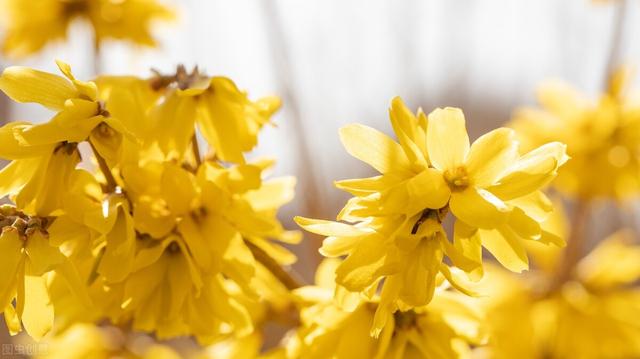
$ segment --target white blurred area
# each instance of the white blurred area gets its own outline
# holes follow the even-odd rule
[[[544,79],[560,77],[593,96],[603,89],[606,70],[616,26],[618,7],[623,6],[623,1],[597,2],[586,0],[429,0],[354,0],[350,1],[252,0],[185,0],[169,2],[179,8],[179,19],[174,23],[158,25],[156,31],[162,47],[153,50],[134,48],[126,44],[110,44],[104,47],[100,59],[104,73],[148,76],[150,67],[169,72],[178,64],[198,65],[208,73],[230,77],[253,98],[270,94],[283,95],[284,106],[274,120],[278,127],[265,129],[255,154],[274,156],[279,160],[275,173],[296,175],[301,180],[294,203],[285,208],[282,218],[292,226],[290,219],[294,214],[333,218],[347,197],[332,186],[334,180],[372,175],[374,171],[347,155],[339,142],[338,128],[347,123],[361,122],[391,133],[386,110],[391,98],[400,94],[412,109],[423,108],[427,113],[436,107],[455,106],[464,108],[472,138],[505,122],[518,105],[534,104],[534,88]],[[93,78],[92,34],[84,24],[75,24],[67,43],[51,46],[42,54],[24,61],[0,58],[1,67],[19,64],[54,71],[56,58],[70,62],[78,78]],[[640,1],[627,0],[618,61],[635,66],[640,63]],[[44,121],[50,115],[34,106],[10,106],[8,120]],[[313,263],[314,248],[302,262]]]

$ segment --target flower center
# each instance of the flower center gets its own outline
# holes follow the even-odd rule
[[[453,170],[448,170],[444,172],[444,178],[447,183],[452,191],[460,191],[466,189],[470,183],[467,171],[465,167],[461,166]]]
[[[395,328],[401,330],[411,329],[416,326],[417,322],[417,314],[414,310],[410,310],[405,312],[400,311],[396,311],[393,315],[395,320]]]

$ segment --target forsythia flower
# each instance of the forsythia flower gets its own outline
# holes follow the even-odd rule
[[[0,251],[3,257],[0,266],[0,308],[4,313],[6,323],[12,334],[20,333],[22,324],[30,336],[37,340],[46,334],[53,325],[54,311],[47,287],[47,278],[53,273],[64,276],[71,289],[77,294],[84,305],[88,305],[89,300],[84,291],[78,274],[58,248],[50,244],[46,230],[48,223],[48,218],[30,217],[12,207],[4,205],[0,209]]]
[[[163,152],[168,156],[183,155],[193,136],[195,120],[203,136],[211,145],[217,158],[227,162],[244,163],[243,153],[252,149],[257,143],[257,134],[261,127],[268,122],[270,117],[280,106],[280,100],[275,97],[269,97],[253,102],[248,99],[247,94],[239,90],[230,79],[222,77],[208,77],[200,74],[197,67],[189,74],[181,65],[174,76],[157,75],[152,81],[152,87],[167,91],[165,100],[153,115],[157,118],[154,133]]]
[[[637,287],[637,282],[640,277],[640,247],[630,244],[632,237],[629,232],[622,231],[614,234],[600,243],[595,249],[578,263],[571,278],[552,291],[545,291],[555,279],[558,255],[554,252],[545,254],[550,258],[545,258],[540,270],[532,272],[529,278],[517,277],[493,267],[482,281],[483,291],[487,296],[481,300],[489,318],[490,345],[478,352],[478,357],[505,358],[540,358],[544,357],[563,358],[569,357],[584,358],[628,358],[640,356],[640,326],[635,319],[640,315],[640,291]]]
[[[515,113],[511,125],[517,132],[525,148],[533,148],[549,141],[557,140],[567,144],[569,153],[572,159],[562,170],[554,186],[566,193],[583,198],[608,197],[620,199],[637,196],[640,192],[640,102],[626,94],[627,74],[621,69],[612,77],[609,90],[596,101],[591,101],[564,83],[550,82],[541,87],[538,93],[538,98],[542,108],[538,109],[524,108]],[[595,173],[602,174],[597,180],[586,180]]]
[[[33,54],[44,48],[48,43],[66,38],[68,28],[71,22],[79,18],[86,20],[90,23],[94,31],[96,44],[101,44],[106,38],[127,40],[140,45],[155,46],[155,41],[148,30],[152,21],[172,19],[173,15],[171,11],[154,0],[39,0],[33,1],[11,0],[1,0],[0,5],[4,11],[2,22],[6,23],[6,35],[4,42],[3,51],[8,54],[16,56],[25,56]]]
[[[164,345],[145,343],[141,340],[136,341],[129,338],[119,329],[112,327],[100,327],[88,324],[76,324],[64,333],[45,342],[36,358],[58,359],[82,359],[86,358],[101,359],[108,359],[116,357],[130,359],[179,359],[180,355],[168,346]]]
[[[152,332],[161,339],[191,334],[203,344],[252,334],[257,320],[250,309],[267,305],[280,308],[287,305],[273,278],[265,279],[265,266],[291,265],[297,257],[273,241],[296,244],[300,239],[299,233],[285,230],[277,218],[278,209],[293,198],[294,177],[263,181],[264,172],[274,164],[270,159],[244,163],[243,152],[253,145],[239,148],[236,166],[222,161],[225,146],[251,138],[254,144],[260,127],[268,118],[260,105],[249,102],[230,80],[224,79],[225,88],[212,87],[180,106],[194,111],[177,113],[167,103],[177,96],[171,82],[158,87],[155,79],[147,80],[134,77],[102,77],[94,82],[77,81],[66,64],[58,62],[66,78],[26,68],[8,68],[0,78],[0,89],[17,102],[36,102],[57,112],[50,121],[36,125],[20,122],[8,124],[0,129],[0,156],[13,160],[0,174],[0,194],[15,202],[19,212],[46,219],[46,236],[30,228],[20,239],[11,229],[3,233],[2,242],[11,261],[6,262],[7,282],[2,281],[2,309],[13,332],[18,332],[21,320],[32,337],[38,339],[49,331],[60,332],[79,322],[97,322],[105,319],[141,331]],[[202,105],[216,115],[206,119],[207,126],[233,123],[245,131],[210,144],[217,156],[201,159],[195,126]],[[163,153],[171,129],[187,132],[186,142],[179,152]],[[96,173],[77,167],[81,159],[78,146],[88,144],[100,172]],[[20,284],[37,277],[29,284],[33,294]],[[68,285],[81,294],[68,296]],[[50,246],[46,255],[39,252],[45,245]],[[86,291],[94,302],[89,307]],[[53,308],[58,320],[53,324]]]
[[[502,128],[487,133],[470,145],[462,112],[453,108],[437,109],[427,117],[420,110],[416,116],[407,109],[399,98],[395,98],[390,109],[391,122],[400,143],[373,129],[362,125],[348,125],[340,130],[342,142],[350,154],[374,167],[381,175],[369,178],[340,181],[335,185],[353,195],[337,218],[348,223],[297,218],[297,223],[308,231],[328,236],[320,250],[323,255],[333,257],[348,255],[336,272],[336,282],[350,291],[361,292],[370,298],[382,282],[381,297],[372,331],[375,335],[379,334],[391,312],[427,305],[442,274],[456,288],[472,295],[458,277],[457,268],[451,268],[443,261],[446,255],[454,266],[467,272],[474,280],[482,276],[482,247],[486,248],[508,269],[519,272],[529,267],[524,242],[529,241],[544,241],[564,245],[557,237],[544,236],[540,225],[552,208],[550,202],[540,190],[554,178],[558,167],[566,161],[565,146],[554,141],[520,156],[513,130]],[[455,216],[453,244],[448,238],[441,224],[449,211]]]
[[[429,306],[416,308],[408,311],[389,314],[388,323],[378,339],[369,336],[368,330],[372,325],[378,301],[356,301],[350,311],[342,310],[332,299],[333,291],[333,273],[338,262],[334,260],[322,264],[318,269],[317,282],[325,285],[304,287],[294,291],[304,307],[301,311],[302,326],[286,346],[287,358],[412,358],[458,358],[469,353],[471,345],[478,345],[484,343],[485,335],[482,323],[483,315],[469,304],[465,296],[441,289]]]

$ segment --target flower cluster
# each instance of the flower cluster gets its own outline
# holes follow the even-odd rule
[[[559,140],[568,145],[568,152],[572,159],[562,171],[554,184],[558,189],[571,196],[586,198],[601,198],[614,197],[620,199],[632,198],[640,194],[640,100],[628,95],[629,72],[621,68],[612,76],[608,90],[596,101],[592,101],[562,82],[548,82],[541,87],[538,94],[541,109],[523,108],[516,113],[510,125],[515,129],[525,148],[531,148],[552,140]],[[595,180],[584,180],[595,173],[608,174]]]
[[[57,62],[64,77],[23,67],[9,67],[0,78],[0,89],[16,102],[34,102],[56,112],[49,121],[39,124],[11,122],[0,129],[0,156],[11,161],[0,173],[0,197],[8,196],[16,206],[2,207],[0,247],[3,255],[0,288],[0,307],[13,334],[23,327],[36,340],[52,329],[55,315],[60,330],[76,322],[108,319],[113,323],[130,326],[135,330],[155,333],[160,338],[191,335],[206,343],[215,340],[222,334],[245,335],[254,331],[249,307],[269,298],[277,301],[273,276],[258,275],[265,265],[289,265],[297,258],[274,241],[294,243],[301,239],[297,232],[286,231],[275,217],[279,208],[292,199],[295,180],[289,177],[263,181],[263,175],[274,163],[269,159],[246,162],[244,154],[256,145],[258,132],[280,104],[274,97],[253,102],[227,78],[208,77],[195,70],[189,73],[181,66],[173,76],[157,74],[149,80],[135,77],[101,77],[89,83],[75,79],[68,65]],[[199,148],[199,132],[210,148],[204,157]]]
[[[470,145],[462,111],[454,108],[437,109],[426,116],[421,110],[415,115],[396,97],[391,103],[390,118],[398,143],[377,130],[361,125],[348,125],[340,130],[342,142],[350,154],[372,166],[381,175],[368,178],[339,181],[335,185],[353,195],[337,217],[344,223],[297,217],[298,224],[309,231],[327,236],[321,249],[322,254],[329,257],[348,256],[336,269],[336,283],[350,292],[358,292],[372,300],[381,286],[380,297],[372,327],[372,334],[378,336],[389,321],[391,313],[410,310],[426,305],[431,301],[436,287],[444,280],[465,294],[474,294],[461,272],[474,281],[482,277],[482,247],[486,248],[508,269],[517,272],[529,268],[525,242],[534,241],[561,246],[565,243],[559,238],[544,231],[540,225],[552,210],[551,202],[540,190],[556,176],[557,170],[567,159],[564,143],[551,142],[523,154],[519,150],[513,129],[501,128],[487,133]],[[442,223],[450,212],[455,219],[452,241],[447,236]]]
[[[561,283],[557,283],[557,275],[563,255],[557,251],[537,248],[535,258],[538,269],[524,276],[515,276],[492,266],[481,284],[482,291],[487,295],[478,301],[491,319],[488,323],[491,344],[482,349],[486,356],[494,358],[534,358],[547,357],[558,358],[569,357],[592,358],[614,357],[625,358],[638,357],[640,353],[640,325],[633,319],[640,315],[639,299],[640,293],[634,285],[640,278],[640,246],[633,242],[633,233],[624,230],[615,233],[605,239],[575,266],[569,278]],[[544,225],[563,236],[567,226],[562,218],[557,218]]]
[[[75,19],[81,19],[86,21],[90,24],[95,36],[95,43],[97,47],[107,39],[126,40],[140,45],[155,46],[156,42],[152,36],[149,29],[152,22],[158,20],[167,20],[173,18],[173,12],[155,0],[42,0],[34,1],[12,0],[3,0],[0,4],[3,10],[2,19],[6,26],[6,35],[3,42],[3,51],[13,56],[25,56],[34,54],[40,51],[51,42],[66,39],[69,26]]]

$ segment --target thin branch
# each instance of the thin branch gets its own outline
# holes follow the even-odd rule
[[[99,167],[107,182],[105,190],[108,193],[114,193],[118,185],[105,159],[101,156],[92,142],[88,141],[97,160]]]
[[[567,241],[567,245],[560,260],[557,273],[551,286],[551,290],[557,289],[563,284],[571,278],[574,268],[584,254],[586,242],[586,228],[588,223],[590,211],[590,203],[588,199],[580,198],[576,202],[570,226],[570,233]]]
[[[302,287],[302,285],[300,281],[294,277],[294,275],[286,270],[262,249],[251,242],[245,239],[245,243],[252,253],[255,259],[271,272],[287,289],[291,290]]]

